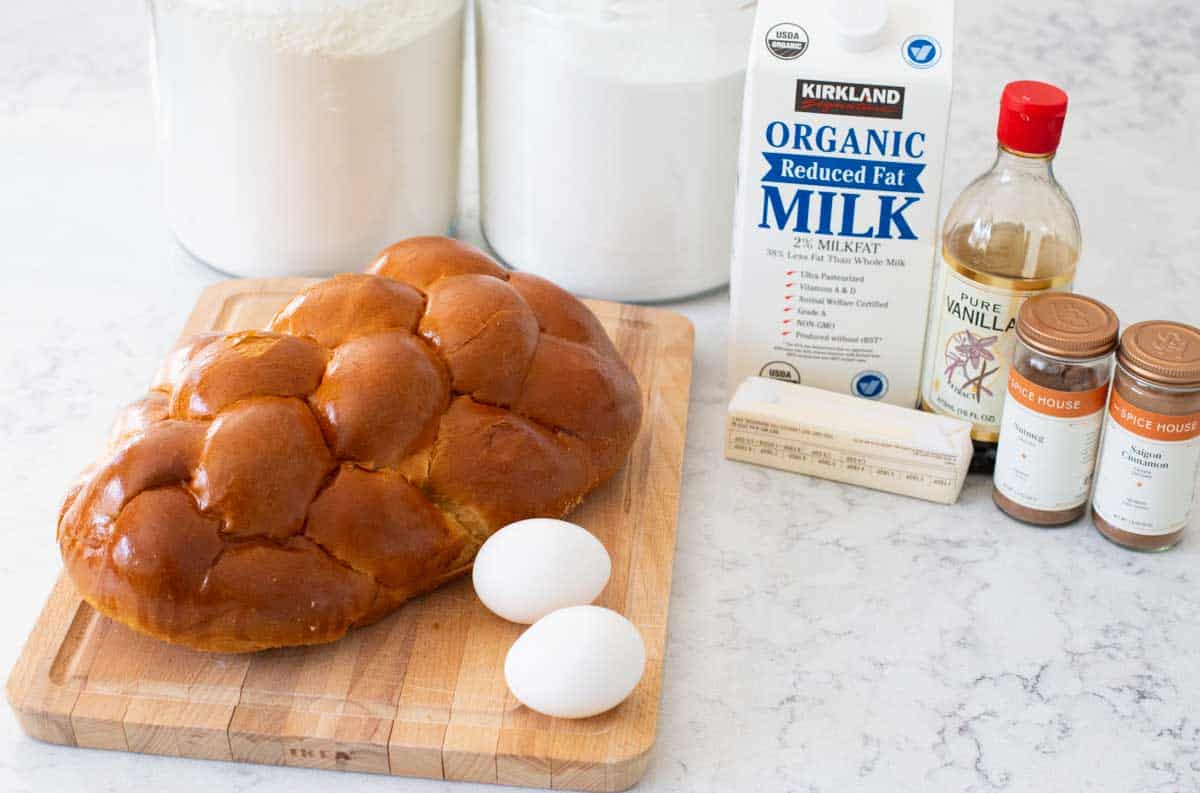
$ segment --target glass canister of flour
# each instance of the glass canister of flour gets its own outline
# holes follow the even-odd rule
[[[728,281],[743,82],[756,3],[745,0],[478,0],[477,23],[482,227],[489,243],[508,266],[546,276],[574,292],[591,297],[644,302],[674,299],[718,288]]]
[[[461,107],[463,0],[151,0],[159,140],[167,215],[176,237],[191,254],[218,270],[243,276],[314,275],[361,269],[383,246],[403,236],[447,233],[456,211]]]

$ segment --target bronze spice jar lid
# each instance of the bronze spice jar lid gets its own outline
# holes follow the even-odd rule
[[[1147,321],[1132,325],[1124,333],[1118,355],[1119,362],[1133,374],[1156,383],[1168,386],[1191,387],[1200,385],[1200,329],[1181,323],[1170,321]]]
[[[1021,339],[1034,350],[1054,357],[1083,359],[1104,356],[1116,346],[1119,332],[1119,320],[1114,311],[1104,304],[1091,298],[1071,293],[1049,292],[1037,295],[1025,302],[1018,315],[1016,330]]]

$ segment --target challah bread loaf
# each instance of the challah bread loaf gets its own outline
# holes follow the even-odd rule
[[[83,597],[102,613],[152,636],[204,650],[237,651],[328,642],[467,571],[482,540],[510,521],[536,516],[562,516],[623,464],[639,427],[642,407],[637,384],[593,314],[581,302],[544,279],[506,271],[481,252],[454,240],[416,237],[387,249],[365,275],[342,275],[315,285],[288,304],[265,330],[203,334],[182,344],[165,362],[147,395],[120,414],[106,456],[87,471],[64,503],[57,534],[65,565]]]

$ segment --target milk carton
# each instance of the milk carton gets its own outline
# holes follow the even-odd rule
[[[939,204],[951,91],[954,0],[830,0],[823,2],[760,0],[745,90],[731,288],[730,392],[749,376],[765,376],[910,407],[917,404],[939,218]]]

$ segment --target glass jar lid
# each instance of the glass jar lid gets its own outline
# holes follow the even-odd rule
[[[1086,359],[1101,356],[1113,350],[1117,343],[1119,331],[1119,321],[1115,312],[1106,305],[1094,299],[1072,293],[1046,292],[1027,300],[1019,311],[1016,330],[1019,336],[1029,347],[1046,354],[1058,357]]]
[[[1167,386],[1200,386],[1200,330],[1192,326],[1172,321],[1147,321],[1131,325],[1122,336],[1118,358],[1122,365],[1131,372],[1148,380]]]

